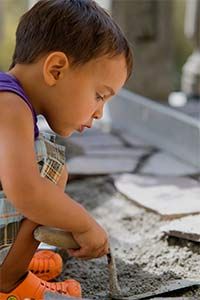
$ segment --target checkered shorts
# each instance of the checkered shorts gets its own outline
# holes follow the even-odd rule
[[[54,183],[57,184],[65,164],[65,147],[61,145],[55,144],[55,135],[43,133],[35,140],[35,149],[37,160],[38,166],[42,177],[46,177]],[[1,189],[0,194],[0,264],[2,263],[1,254],[7,248],[14,242],[24,216],[19,212],[15,208],[7,198],[3,191]]]

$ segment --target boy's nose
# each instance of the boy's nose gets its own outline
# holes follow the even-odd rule
[[[99,108],[98,111],[97,109],[93,115],[93,119],[101,119],[103,115],[103,107]]]

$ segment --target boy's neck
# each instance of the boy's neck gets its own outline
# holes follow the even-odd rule
[[[37,115],[42,114],[42,109],[41,104],[42,102],[41,95],[43,95],[42,90],[40,92],[40,81],[38,75],[34,69],[34,66],[33,68],[29,66],[17,64],[17,65],[8,72],[10,74],[17,78],[22,86],[25,92]]]

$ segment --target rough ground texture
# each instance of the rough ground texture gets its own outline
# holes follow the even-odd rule
[[[97,177],[89,177],[79,180],[73,180],[67,186],[67,192],[85,206],[98,221],[106,228],[110,235],[112,248],[116,258],[118,272],[119,282],[122,289],[126,289],[126,294],[138,294],[154,290],[161,285],[172,279],[183,278],[191,278],[200,279],[200,247],[198,243],[186,241],[182,239],[168,238],[162,235],[159,228],[167,223],[160,216],[137,206],[116,191],[110,177],[99,176]],[[88,261],[76,260],[64,254],[64,267],[63,272],[59,279],[65,279],[71,277],[80,281],[83,288],[83,296],[92,299],[100,299],[109,291],[108,282],[108,271],[106,258],[104,258]],[[174,296],[195,296],[200,298],[200,288],[190,288],[188,291],[171,294]]]

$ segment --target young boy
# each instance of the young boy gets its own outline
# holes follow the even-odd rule
[[[25,298],[43,299],[45,291],[59,292],[64,295],[81,296],[80,284],[74,280],[67,280],[61,283],[46,282],[27,270],[39,243],[33,238],[33,231],[40,224],[60,228],[71,233],[80,246],[78,250],[69,250],[69,254],[77,258],[87,259],[100,257],[108,253],[108,237],[105,231],[80,204],[64,193],[64,188],[67,178],[63,147],[55,144],[45,139],[39,134],[36,122],[38,114],[42,114],[53,131],[60,136],[67,137],[75,131],[82,132],[85,127],[92,127],[93,120],[102,118],[104,105],[123,85],[131,73],[132,65],[132,54],[127,41],[120,29],[108,14],[92,0],[41,0],[30,10],[22,16],[16,32],[16,46],[11,67],[8,73],[0,73],[0,109],[1,113],[0,124],[0,179],[2,187],[0,202],[0,248],[3,252],[10,244],[11,246],[0,263],[0,299],[21,300]]]

